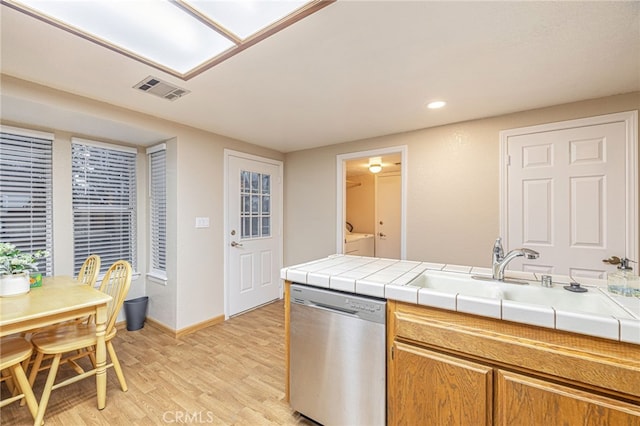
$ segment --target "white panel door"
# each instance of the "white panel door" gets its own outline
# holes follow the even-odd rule
[[[227,173],[227,228],[226,232],[227,254],[227,299],[228,305],[227,314],[231,316],[251,309],[280,297],[281,287],[279,272],[281,265],[281,202],[282,190],[281,165],[235,156],[228,156]]]
[[[400,259],[401,255],[401,210],[402,194],[401,175],[378,175],[376,178],[376,227],[375,256],[383,258]]]
[[[509,269],[598,278],[605,278],[607,270],[612,269],[601,261],[613,255],[626,256],[626,162],[627,130],[624,121],[511,136],[507,139],[507,151],[509,160],[507,198],[508,235],[507,248],[528,247],[541,253],[537,260],[516,260],[510,264]]]

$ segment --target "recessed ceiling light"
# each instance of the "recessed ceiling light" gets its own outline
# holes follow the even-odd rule
[[[430,109],[438,109],[443,107],[447,104],[446,103],[445,101],[434,101],[429,103],[428,102],[427,107]]]

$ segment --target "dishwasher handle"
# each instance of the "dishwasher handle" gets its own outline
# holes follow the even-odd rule
[[[310,302],[307,306],[341,313],[354,316],[357,316],[358,312],[358,311],[335,306],[313,301],[308,301]]]
[[[308,299],[304,299],[292,298],[291,303],[311,308],[344,314],[356,317],[358,316],[358,311],[324,303]]]

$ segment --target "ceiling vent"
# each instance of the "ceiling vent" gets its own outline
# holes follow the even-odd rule
[[[133,87],[142,91],[153,94],[168,100],[173,101],[189,93],[189,90],[183,89],[166,82],[154,77],[149,76],[134,86]]]

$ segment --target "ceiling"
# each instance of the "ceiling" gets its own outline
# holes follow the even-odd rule
[[[280,151],[287,152],[622,93],[640,91],[640,2],[488,2],[368,1],[340,0],[193,78],[187,82],[1,5],[1,73],[14,77]],[[84,112],[65,110],[2,93],[2,119],[147,145],[172,136],[111,122]],[[192,92],[172,102],[131,88],[150,74]],[[447,106],[439,110],[426,109],[426,102],[438,99],[447,100]]]

